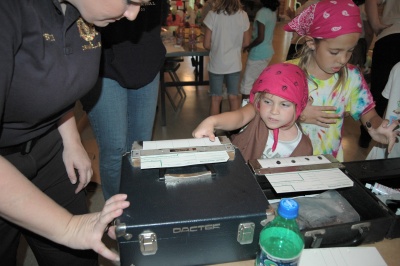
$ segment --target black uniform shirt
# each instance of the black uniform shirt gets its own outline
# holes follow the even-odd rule
[[[100,36],[95,30],[93,26],[83,21],[74,7],[68,4],[64,17],[59,0],[0,0],[0,7],[1,26],[0,31],[0,147],[6,147],[22,143],[43,134],[53,126],[61,116],[71,109],[76,101],[90,90],[94,85],[98,76],[101,47]]]

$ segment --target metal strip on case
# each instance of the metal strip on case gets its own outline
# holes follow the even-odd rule
[[[249,164],[253,172],[258,175],[272,174],[290,172],[308,171],[312,170],[331,169],[335,168],[344,169],[345,167],[343,164],[336,160],[333,156],[329,155],[321,155],[323,156],[331,162],[331,163],[314,164],[304,165],[297,165],[281,167],[276,167],[262,168],[258,160],[249,160]]]
[[[131,157],[131,162],[134,167],[140,167],[140,156],[160,155],[182,153],[205,152],[226,151],[229,157],[229,160],[234,160],[235,156],[235,148],[228,138],[225,136],[221,136],[217,138],[219,138],[221,145],[205,146],[197,146],[182,148],[151,149],[147,150],[143,150],[143,141],[136,141],[132,144]]]

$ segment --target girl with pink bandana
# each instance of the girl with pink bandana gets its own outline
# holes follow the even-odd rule
[[[213,142],[215,138],[214,131],[218,129],[231,131],[246,126],[242,132],[236,135],[232,136],[232,142],[241,152],[245,160],[264,158],[274,158],[294,156],[304,156],[312,154],[312,147],[309,138],[303,134],[297,125],[296,121],[306,106],[308,98],[307,81],[304,72],[298,67],[292,64],[280,63],[265,68],[255,82],[250,93],[250,103],[238,110],[224,113],[208,117],[193,131],[192,136],[198,138],[207,137]]]
[[[358,41],[362,28],[359,8],[350,0],[322,0],[306,9],[285,26],[286,31],[295,32],[305,38],[305,44],[300,53],[299,57],[289,62],[297,65],[304,70],[308,77],[309,103],[300,117],[304,133],[309,136],[312,142],[315,154],[331,154],[339,160],[343,161],[342,135],[344,118],[346,114],[350,114],[355,120],[361,120],[362,124],[366,126],[370,135],[375,141],[389,145],[390,152],[396,140],[398,132],[393,130],[400,124],[396,121],[389,125],[387,120],[383,120],[374,109],[375,105],[369,89],[359,69],[353,65],[347,64]]]

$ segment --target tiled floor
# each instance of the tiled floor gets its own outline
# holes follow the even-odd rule
[[[184,87],[187,97],[180,110],[174,112],[170,103],[166,99],[167,126],[161,127],[161,115],[158,110],[154,127],[153,140],[167,139],[190,138],[192,130],[208,115],[209,105],[208,86],[201,86],[197,87]],[[360,148],[357,145],[359,133],[359,122],[351,119],[353,118],[346,118],[345,122],[344,139],[344,145],[345,161],[364,160],[369,150]],[[81,110],[79,103],[76,108],[76,112],[78,123],[78,127],[81,133],[83,143],[93,161],[94,173],[93,181],[100,181],[98,166],[98,149],[89,124],[85,121],[85,117]],[[282,30],[283,22],[277,24],[274,37],[274,42],[275,54],[271,63],[283,62],[286,57],[286,52],[289,46],[291,36]],[[190,58],[186,58],[177,72],[181,80],[193,79],[193,69],[191,65]],[[98,210],[104,203],[102,198],[100,185],[89,195],[90,206],[92,211]],[[20,260],[19,265],[29,266],[36,265],[35,260],[30,251],[24,244],[20,250]],[[100,265],[112,265],[111,263],[102,260]],[[227,108],[227,101],[223,101],[223,110]],[[113,242],[108,241],[109,246],[114,246]],[[246,59],[246,55],[243,55],[243,63]],[[168,88],[174,93],[175,88]]]

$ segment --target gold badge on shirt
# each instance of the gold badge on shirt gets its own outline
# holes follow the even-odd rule
[[[46,41],[53,42],[55,41],[55,38],[53,34],[45,33],[44,32],[43,37]]]
[[[81,38],[85,40],[88,44],[82,46],[82,49],[85,50],[93,49],[101,47],[101,42],[99,41],[95,44],[92,43],[95,37],[98,33],[95,28],[93,24],[90,24],[86,22],[81,18],[80,17],[77,21],[77,25],[80,35]]]

